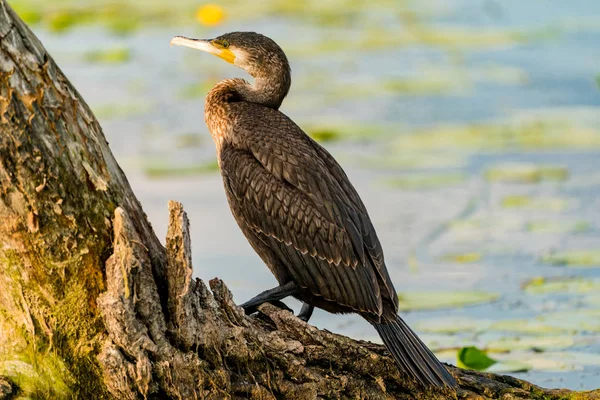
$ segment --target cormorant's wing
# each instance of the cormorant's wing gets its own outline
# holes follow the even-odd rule
[[[381,303],[379,287],[373,270],[356,261],[353,246],[343,227],[338,226],[316,208],[309,197],[285,181],[279,179],[266,169],[250,152],[225,145],[221,150],[220,160],[222,172],[228,193],[230,205],[239,222],[243,223],[250,227],[275,254],[289,274],[297,284],[316,295],[359,311],[369,312],[377,315],[381,315]]]
[[[297,270],[291,272],[299,283],[316,294],[359,310],[381,314],[381,297],[380,286],[384,290],[383,297],[397,305],[397,298],[384,264],[382,250],[365,208],[356,192],[339,166],[327,152],[309,138],[286,116],[274,110],[259,107],[237,113],[238,118],[233,138],[239,142],[234,144],[235,148],[221,149],[221,167],[240,206],[238,210],[248,224],[279,244],[280,258]],[[354,287],[358,281],[361,287]]]
[[[382,285],[382,292],[387,292],[382,295],[387,298],[386,293],[397,311],[399,300],[394,287],[390,276],[385,265],[383,250],[365,207],[360,197],[352,185],[341,167],[328,151],[309,138],[313,143],[315,149],[327,166],[329,171],[342,189],[344,194],[354,205],[353,209],[355,218],[359,223],[362,238],[367,254],[376,270],[381,281]]]

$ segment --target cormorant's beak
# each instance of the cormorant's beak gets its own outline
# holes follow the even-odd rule
[[[197,39],[189,38],[181,36],[175,36],[170,42],[171,46],[175,45],[188,47],[204,51],[215,55],[223,59],[228,62],[233,64],[235,59],[235,55],[230,49],[224,48],[220,46],[211,40],[201,39]]]

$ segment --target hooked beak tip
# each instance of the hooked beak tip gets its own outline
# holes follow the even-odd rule
[[[169,43],[170,47],[173,47],[175,45],[179,45],[181,43],[181,39],[183,39],[184,38],[180,36],[176,36],[172,38]]]

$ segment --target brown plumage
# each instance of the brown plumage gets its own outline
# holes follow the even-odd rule
[[[453,378],[398,315],[398,297],[385,265],[383,251],[364,204],[342,169],[332,156],[278,109],[288,92],[291,83],[289,63],[281,48],[266,36],[250,32],[234,32],[209,41],[175,37],[172,43],[208,51],[244,69],[255,78],[254,86],[239,78],[221,81],[209,93],[206,101],[205,120],[216,144],[218,159],[230,208],[244,235],[278,280],[280,287],[264,292],[243,305],[251,313],[259,303],[292,295],[308,305],[303,310],[306,321],[315,306],[333,313],[359,313],[375,327],[402,370],[425,385],[455,386]]]

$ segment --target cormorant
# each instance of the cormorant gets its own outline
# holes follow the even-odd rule
[[[170,44],[185,46],[211,53],[247,71],[255,80],[253,85],[242,79],[227,79],[216,84],[206,97],[205,120],[216,145],[218,161],[231,211],[246,238],[274,275],[281,286],[261,293],[242,305],[248,315],[256,310],[257,306],[265,302],[278,302],[289,295],[305,303],[299,316],[307,322],[315,306],[333,313],[357,313],[373,325],[401,369],[422,384],[432,386],[456,386],[455,380],[417,336],[398,315],[398,297],[385,265],[382,248],[363,202],[340,166],[333,157],[284,114],[278,110],[291,85],[291,70],[286,56],[280,47],[270,38],[254,32],[233,32],[208,40],[174,37]]]

